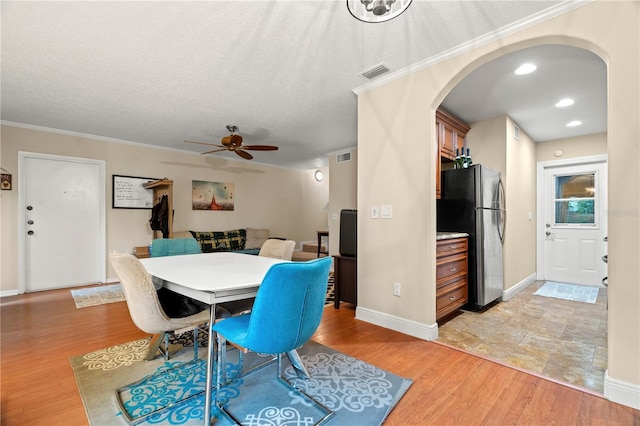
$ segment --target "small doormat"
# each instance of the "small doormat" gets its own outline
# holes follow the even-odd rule
[[[537,290],[534,295],[588,303],[595,303],[599,292],[599,287],[569,284],[547,281],[544,285]]]
[[[123,290],[121,284],[101,286],[71,290],[71,294],[73,298],[77,308],[81,308],[116,302],[125,301]]]

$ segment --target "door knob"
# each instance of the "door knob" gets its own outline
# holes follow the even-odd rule
[[[33,210],[33,207],[31,206],[27,206],[26,209],[30,211],[31,210]]]
[[[30,235],[33,235],[34,233],[35,232],[31,230],[27,232],[29,236]]]
[[[29,220],[28,219],[27,224],[30,225],[34,224],[34,221],[33,220]]]
[[[545,226],[548,228],[551,226],[548,222]]]
[[[551,232],[550,231],[546,231],[545,234],[547,237],[551,235]]]

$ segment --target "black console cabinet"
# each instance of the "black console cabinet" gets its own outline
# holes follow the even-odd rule
[[[339,309],[341,300],[342,301],[356,305],[357,303],[357,266],[356,257],[349,257],[337,255],[333,256],[335,260],[334,264],[335,274],[335,286],[334,291],[335,295],[334,308]]]

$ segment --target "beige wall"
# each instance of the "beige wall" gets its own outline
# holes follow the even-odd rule
[[[357,209],[357,176],[358,154],[357,149],[351,149],[351,161],[338,163],[336,161],[336,155],[329,155],[330,184],[329,217],[329,250],[331,255],[335,255],[339,254],[339,237],[340,223],[339,216],[342,209]]]
[[[507,214],[504,247],[504,281],[506,290],[532,277],[536,271],[536,179],[535,142],[520,128],[518,140],[514,136],[514,122],[509,117],[505,117],[506,137],[506,169],[505,178],[506,206]]]
[[[435,149],[435,109],[459,80],[479,66],[504,54],[535,45],[560,43],[588,49],[599,55],[608,64],[608,92],[609,225],[609,281],[612,285],[609,294],[609,358],[608,373],[611,378],[636,387],[640,385],[640,262],[640,176],[638,168],[627,165],[639,163],[639,65],[640,59],[639,2],[594,1],[571,11],[418,71],[410,75],[360,93],[358,97],[358,139],[359,143],[358,192],[358,209],[366,209],[384,200],[393,205],[394,218],[386,221],[359,217],[358,300],[358,316],[375,317],[378,323],[400,329],[407,325],[413,329],[434,327],[435,321]],[[403,296],[394,298],[391,290],[393,281],[402,281]],[[602,32],[602,22],[617,22]],[[474,149],[474,162],[479,157]]]
[[[18,208],[18,151],[23,151],[104,160],[106,164],[106,202],[107,253],[111,250],[129,251],[135,246],[148,244],[153,238],[149,225],[150,210],[111,209],[111,178],[113,174],[160,178],[166,177],[174,181],[174,230],[208,231],[250,227],[257,228],[269,228],[271,234],[299,241],[316,239],[316,230],[327,228],[328,181],[316,182],[312,175],[315,170],[294,170],[266,166],[243,160],[237,161],[167,150],[149,148],[138,145],[110,142],[78,136],[6,126],[1,127],[2,142],[1,151],[3,168],[13,172],[13,191],[2,191],[1,218],[1,260],[0,291],[18,290],[18,237],[17,232]],[[235,210],[231,212],[195,211],[191,209],[191,180],[198,180],[235,183]],[[108,265],[107,279],[116,276]]]
[[[607,154],[607,133],[600,133],[577,137],[536,143],[536,161],[539,162],[560,160],[570,158],[599,155],[603,155]],[[558,157],[554,153],[559,150],[563,152]]]

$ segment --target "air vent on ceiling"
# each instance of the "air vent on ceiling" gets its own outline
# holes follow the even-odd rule
[[[336,162],[339,163],[350,161],[351,161],[351,152],[344,152],[346,153],[337,154],[336,157]]]
[[[390,69],[383,63],[381,63],[367,70],[362,73],[363,76],[368,79],[372,79],[380,75],[390,71]]]

